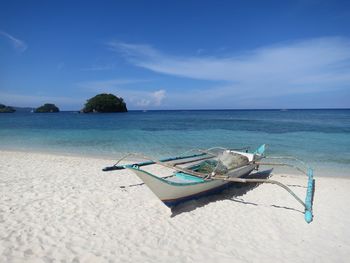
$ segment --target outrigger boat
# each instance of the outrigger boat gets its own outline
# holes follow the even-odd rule
[[[228,149],[220,147],[211,148],[206,150],[196,150],[197,154],[186,155],[182,155],[159,160],[154,160],[142,154],[129,154],[120,159],[114,166],[106,167],[102,171],[108,171],[124,169],[128,169],[135,173],[166,206],[171,207],[188,200],[195,199],[211,194],[218,193],[234,183],[268,183],[278,185],[290,193],[305,209],[304,216],[307,223],[311,222],[313,218],[312,210],[314,190],[314,185],[313,170],[300,160],[292,157],[265,157],[265,145],[262,145],[250,154],[248,151],[248,147],[240,149]],[[273,165],[288,166],[294,168],[308,176],[307,190],[306,195],[305,202],[301,199],[287,186],[277,181],[269,179],[253,178],[244,178],[254,170],[258,170],[260,165]],[[157,176],[141,168],[141,167],[157,164],[165,167],[171,169],[172,173],[169,175]],[[137,156],[147,160],[143,162],[124,165],[118,165],[122,160],[131,156]],[[300,166],[287,163],[273,163],[262,162],[262,159],[286,159],[298,162]],[[300,165],[304,166],[302,169]]]

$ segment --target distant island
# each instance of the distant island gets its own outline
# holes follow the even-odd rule
[[[50,104],[49,103],[45,104],[41,106],[34,110],[36,111],[33,112],[38,113],[54,113],[59,112],[59,108],[54,104]]]
[[[15,109],[9,106],[6,106],[2,104],[0,104],[0,113],[12,113],[16,111]]]
[[[112,94],[107,94],[103,93],[105,94],[101,94],[94,96],[95,97],[89,99],[85,105],[85,107],[79,112],[86,113],[102,113],[123,112],[127,112],[127,109],[126,104],[123,99]]]

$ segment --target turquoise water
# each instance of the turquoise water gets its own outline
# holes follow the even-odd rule
[[[140,152],[157,157],[170,156],[181,153],[193,148],[208,148],[214,146],[222,146],[235,148],[245,146],[255,148],[260,144],[265,143],[269,144],[268,153],[274,155],[293,155],[305,159],[318,169],[322,173],[332,173],[336,175],[347,175],[347,170],[350,166],[350,110],[290,110],[286,111],[272,110],[229,110],[211,111],[133,111],[121,114],[78,114],[74,112],[65,112],[50,114],[16,113],[12,114],[0,114],[0,149],[25,150],[52,152],[112,157],[116,158],[127,152]]]

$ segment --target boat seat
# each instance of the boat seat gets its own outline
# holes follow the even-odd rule
[[[204,179],[194,176],[181,172],[177,172],[174,174],[175,175],[166,179],[169,181],[179,183],[183,183],[200,182],[204,182]]]

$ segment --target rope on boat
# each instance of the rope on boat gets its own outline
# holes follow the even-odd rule
[[[193,171],[189,169],[178,167],[177,167],[174,165],[169,164],[155,160],[153,160],[149,157],[145,155],[141,154],[139,154],[137,155],[147,160],[153,161],[156,164],[172,169],[186,173],[188,173],[192,175],[194,175],[198,177],[202,177],[203,175],[208,176],[208,174],[204,174]]]
[[[163,163],[180,159],[184,159],[194,157],[192,158],[197,157],[205,154],[210,155],[213,157],[217,156],[219,154],[212,153],[213,150],[218,149],[223,151],[228,150],[235,150],[237,151],[244,150],[247,152],[250,147],[246,147],[235,149],[230,149],[222,147],[213,147],[205,150],[197,149],[194,148],[184,152],[178,156],[177,157],[173,157],[160,160],[159,161]],[[112,166],[103,168],[103,171],[107,171],[124,169],[125,168],[123,165],[119,166],[118,165],[121,161],[126,159],[127,157],[134,156],[139,156],[142,154],[136,153],[128,153],[123,156]],[[139,163],[139,164],[135,163],[135,165],[143,166],[146,165],[154,164],[154,159],[148,157],[145,159],[150,161],[148,162]],[[185,155],[190,153],[192,152],[200,152],[200,154],[196,154],[188,156]],[[179,163],[182,164],[184,163]]]
[[[146,158],[143,157],[145,156],[139,153],[128,153],[122,157],[112,166],[106,167],[101,170],[106,171],[108,171],[125,169],[125,166],[127,165],[122,165],[118,166],[118,165],[120,162],[128,157],[133,156],[137,156],[150,161],[138,163],[134,163],[134,165],[143,166],[154,164],[155,164],[155,161],[151,158],[148,157]],[[192,158],[202,156],[206,153],[199,153],[201,154],[197,154],[186,156],[180,156],[163,159],[159,160],[159,162],[166,162],[173,161],[181,159]],[[193,149],[189,151],[186,152],[190,152],[194,150]]]

